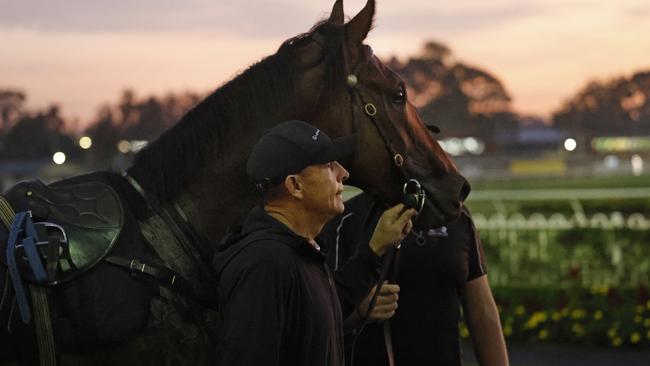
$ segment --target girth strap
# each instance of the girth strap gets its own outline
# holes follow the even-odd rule
[[[43,366],[56,366],[56,353],[52,328],[47,293],[47,289],[41,286],[28,284],[33,307],[35,329],[38,348],[40,365]]]
[[[196,292],[191,283],[179,274],[169,269],[142,262],[137,259],[128,259],[115,256],[110,256],[105,259],[106,262],[128,269],[133,275],[145,275],[156,281],[162,286],[179,293],[189,298],[200,302],[204,301],[202,294]]]
[[[147,194],[137,181],[126,172],[122,175],[129,183],[142,197],[154,213],[159,216],[171,231],[177,243],[180,247],[193,261],[202,277],[202,281],[209,283],[209,285],[216,287],[216,284],[212,283],[214,278],[214,273],[207,264],[204,259],[209,257],[204,250],[207,246],[207,243],[202,245],[203,241],[189,223],[178,212],[179,207],[169,207],[152,196]],[[166,257],[153,242],[152,245],[163,261],[167,261]]]

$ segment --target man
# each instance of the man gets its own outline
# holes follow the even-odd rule
[[[383,285],[376,302],[379,306],[371,312],[369,318],[376,321],[389,320],[394,362],[395,366],[412,365],[450,366],[462,365],[462,359],[459,330],[460,307],[468,324],[476,355],[481,366],[505,366],[509,363],[498,312],[488,283],[482,246],[469,212],[465,208],[459,219],[445,227],[411,232],[402,244],[397,262],[397,270],[393,281],[397,284]],[[328,253],[328,262],[334,267],[344,264],[358,241],[369,234],[362,228],[366,222],[371,226],[378,216],[371,211],[374,201],[370,195],[362,194],[346,202],[346,211],[326,226],[321,240],[331,242],[336,247]],[[383,324],[376,322],[367,326],[355,342],[354,365],[389,365]],[[346,319],[346,324],[359,325],[359,314],[365,314],[370,296],[369,294],[350,319]],[[393,312],[397,298],[394,293],[399,289],[399,307]],[[351,347],[353,336],[349,336],[345,343]]]
[[[254,147],[247,163],[247,171],[263,192],[264,206],[254,208],[246,219],[240,234],[228,241],[216,256],[214,262],[219,278],[219,303],[223,321],[220,361],[221,365],[271,365],[340,366],[344,363],[343,348],[342,317],[347,317],[371,286],[378,258],[389,248],[399,243],[412,226],[410,219],[415,214],[415,210],[407,210],[400,204],[385,212],[381,217],[369,243],[361,245],[344,270],[336,274],[336,286],[325,261],[325,256],[315,239],[327,221],[344,211],[342,182],[349,176],[339,161],[343,162],[353,154],[355,138],[350,136],[332,140],[323,132],[304,122],[288,120],[269,130]]]

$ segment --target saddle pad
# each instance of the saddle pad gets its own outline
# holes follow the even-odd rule
[[[35,222],[46,221],[60,226],[65,230],[68,240],[67,245],[61,244],[59,266],[54,283],[60,283],[73,279],[92,267],[104,258],[115,244],[123,226],[124,214],[122,204],[118,195],[112,187],[100,182],[90,182],[72,183],[61,181],[48,186],[37,180],[20,183],[10,189],[5,196],[16,212],[31,210]],[[28,270],[21,274],[26,280],[33,281],[33,277]]]

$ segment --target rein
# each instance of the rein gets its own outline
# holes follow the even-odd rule
[[[393,157],[393,161],[402,178],[405,183],[402,190],[403,201],[408,208],[415,208],[420,215],[426,201],[426,193],[419,181],[410,177],[404,165],[405,161],[403,153],[399,152],[384,129],[378,122],[375,117],[378,111],[377,107],[372,102],[365,99],[358,87],[359,83],[359,72],[361,67],[369,63],[373,55],[372,51],[369,47],[365,49],[364,56],[355,66],[351,72],[348,68],[348,56],[343,46],[343,62],[347,76],[346,81],[350,98],[353,133],[357,133],[357,121],[356,117],[357,101],[363,106],[363,111],[365,115],[375,127],[383,140],[387,150]],[[375,292],[370,301],[366,312],[363,317],[361,324],[354,333],[351,355],[351,365],[354,365],[354,357],[357,339],[367,324],[369,315],[374,306],[384,280],[389,278],[394,280],[398,270],[399,251],[400,243],[395,248],[391,248],[385,255],[383,264],[375,288]],[[384,342],[389,366],[395,366],[393,346],[390,323],[386,320],[383,324]],[[374,215],[379,208],[375,203],[368,215]],[[322,39],[312,38],[320,43]]]

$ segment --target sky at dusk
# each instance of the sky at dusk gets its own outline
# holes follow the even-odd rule
[[[85,122],[91,119],[102,103],[115,103],[123,89],[132,88],[140,95],[187,91],[207,92],[236,75],[250,64],[274,52],[283,40],[307,30],[317,21],[328,15],[334,0],[212,0],[137,0],[126,2],[103,0],[33,1],[0,0],[0,88],[17,88],[27,92],[29,108],[41,108],[53,103],[60,104],[64,116]],[[650,70],[650,0],[458,0],[454,1],[422,0],[378,0],[375,28],[367,40],[381,59],[393,55],[404,58],[417,53],[425,40],[434,39],[450,46],[456,60],[488,70],[500,79],[512,96],[515,112],[547,116],[591,79],[604,80],[614,76],[628,76],[638,70]],[[366,0],[346,0],[345,13],[351,17],[364,6]]]

